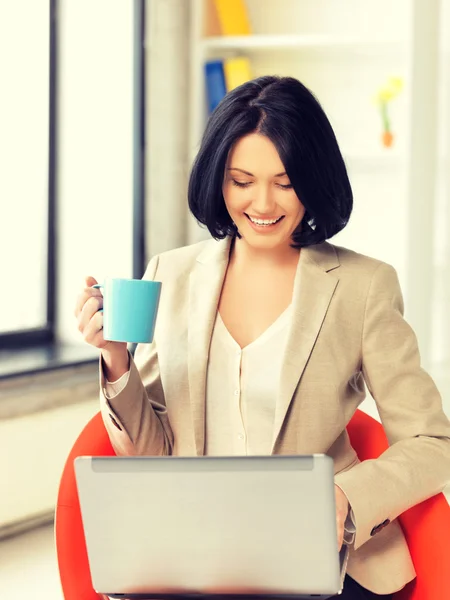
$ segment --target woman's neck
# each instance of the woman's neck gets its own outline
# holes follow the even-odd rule
[[[236,265],[245,267],[250,264],[254,268],[286,268],[297,265],[300,253],[300,249],[293,248],[290,246],[266,249],[256,248],[249,245],[246,241],[241,238],[235,238],[231,248],[230,261]]]

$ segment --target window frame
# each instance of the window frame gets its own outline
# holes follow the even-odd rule
[[[133,247],[132,266],[133,278],[142,278],[146,265],[146,233],[145,222],[146,174],[145,170],[146,162],[146,44],[147,29],[146,0],[134,0],[133,72]]]

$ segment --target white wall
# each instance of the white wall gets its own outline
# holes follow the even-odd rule
[[[450,178],[450,0],[441,0],[440,27],[439,102],[438,114],[439,122],[438,134],[439,138],[439,154],[435,223],[436,234],[434,241],[435,263],[435,302],[433,314],[433,362],[440,364],[442,370],[446,369],[450,373],[450,346],[449,342],[450,330]]]
[[[5,488],[0,497],[0,532],[3,527],[43,513],[51,513],[55,507],[59,482],[66,459],[72,446],[85,424],[98,410],[98,401],[96,396],[92,400],[27,415],[9,420],[0,420],[0,471]]]
[[[189,2],[185,0],[150,0],[147,4],[148,51],[147,56],[147,132],[146,176],[147,174],[146,207],[146,258],[173,248],[186,245],[186,226],[187,184],[188,168],[187,161],[188,101],[189,80],[188,75],[189,39],[187,26],[189,11]]]

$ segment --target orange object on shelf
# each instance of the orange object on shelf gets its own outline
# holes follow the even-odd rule
[[[384,147],[388,148],[392,146],[393,144],[394,138],[393,134],[389,131],[384,131],[382,135],[382,142]]]

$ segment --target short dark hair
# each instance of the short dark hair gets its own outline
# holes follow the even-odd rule
[[[188,201],[190,210],[198,222],[206,226],[214,239],[220,239],[238,232],[227,211],[222,193],[223,179],[229,151],[236,142],[245,135],[255,132],[263,135],[270,139],[276,148],[295,192],[305,207],[305,215],[301,223],[292,235],[293,246],[298,248],[320,243],[333,236],[345,227],[352,211],[353,195],[346,168],[332,127],[318,100],[301,82],[291,77],[263,76],[243,84],[227,94],[210,116],[190,176],[188,188]]]

